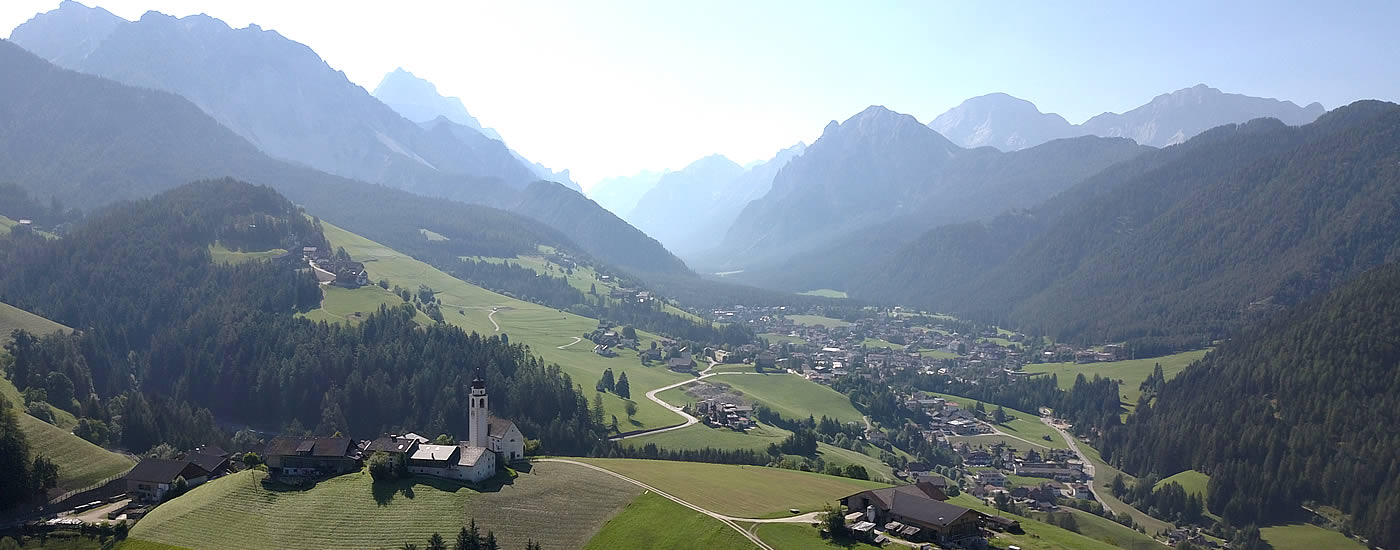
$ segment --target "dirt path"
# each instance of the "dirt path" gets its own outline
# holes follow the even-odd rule
[[[573,341],[567,344],[559,346],[555,349],[565,349],[578,343],[583,339],[580,337],[573,337]]]
[[[495,332],[500,332],[500,328],[494,319],[494,315],[499,311],[499,308],[495,308],[493,307],[491,311],[488,315],[488,319],[493,325]]]
[[[753,533],[739,526],[736,522],[755,523],[801,523],[806,524],[815,521],[818,513],[814,512],[791,517],[770,519],[739,518],[723,515],[690,503],[642,482],[604,468],[590,464],[566,459],[536,459],[535,462],[550,462],[563,463],[581,466],[610,475],[638,486],[657,494],[685,507],[715,519],[732,528],[760,548],[764,550],[775,550]]]

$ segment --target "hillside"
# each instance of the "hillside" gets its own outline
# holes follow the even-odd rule
[[[435,199],[381,186],[344,179],[268,157],[180,97],[161,92],[128,87],[106,80],[59,69],[7,42],[0,42],[0,67],[17,77],[0,84],[0,176],[0,180],[17,183],[44,200],[57,196],[71,204],[90,207],[113,201],[142,198],[197,179],[228,176],[273,186],[289,198],[326,219],[376,239],[400,246],[420,240],[423,227],[453,238],[456,244],[472,249],[461,254],[507,255],[545,245],[589,255],[557,229],[533,219],[490,207]],[[685,271],[682,264],[662,248],[616,218],[589,218],[604,224],[594,229],[604,243],[613,230],[631,247],[596,255],[600,261],[625,265]],[[536,202],[535,211],[596,215],[607,213],[577,193],[550,193]],[[492,193],[489,180],[461,184],[483,195]]]
[[[1227,333],[1243,317],[1293,302],[1386,258],[1383,228],[1394,219],[1385,214],[1392,187],[1384,151],[1394,124],[1393,104],[1362,102],[1333,111],[1309,126],[1293,127],[1266,120],[1214,129],[1182,145],[1153,152],[1106,170],[1027,212],[1007,214],[989,222],[940,227],[921,236],[857,288],[853,295],[957,312],[966,317],[1009,320],[1027,330],[1070,341],[1149,340],[1154,351],[1202,345]],[[1322,167],[1349,162],[1358,166],[1337,183]],[[1326,188],[1328,200],[1315,199]]]
[[[133,528],[130,537],[199,550],[226,550],[276,548],[318,550],[329,547],[360,548],[398,547],[409,542],[421,545],[436,531],[449,540],[473,518],[481,531],[491,530],[511,547],[522,547],[527,538],[542,542],[545,548],[582,548],[604,523],[641,492],[639,488],[606,474],[567,464],[537,464],[510,483],[479,492],[450,482],[424,479],[401,481],[388,485],[374,484],[367,474],[350,474],[319,482],[310,490],[268,489],[258,482],[265,473],[245,472],[212,481],[165,505],[156,508]]]
[[[694,262],[714,272],[743,271],[732,276],[736,281],[797,291],[825,288],[847,290],[864,276],[864,267],[884,259],[911,238],[938,225],[980,219],[1009,209],[1030,207],[1117,162],[1126,160],[1148,150],[1127,140],[1090,137],[1056,141],[1022,151],[1003,153],[990,148],[962,149],[911,117],[873,106],[841,123],[832,122],[814,144],[777,173],[769,193],[744,207],[717,250]]]
[[[1288,522],[1303,515],[1300,504],[1306,500],[1333,505],[1353,517],[1354,530],[1367,536],[1373,544],[1385,547],[1400,543],[1400,527],[1390,520],[1400,514],[1400,478],[1393,469],[1374,468],[1375,459],[1397,455],[1393,426],[1400,421],[1394,402],[1400,391],[1394,369],[1400,357],[1400,268],[1387,265],[1331,293],[1308,302],[1230,340],[1166,384],[1151,407],[1137,410],[1122,426],[1107,432],[1100,447],[1106,460],[1133,474],[1166,476],[1190,469],[1209,475],[1207,508],[1233,524]]]
[[[9,343],[12,330],[23,330],[38,335],[42,335],[57,332],[72,332],[71,328],[13,306],[0,302],[0,344]]]

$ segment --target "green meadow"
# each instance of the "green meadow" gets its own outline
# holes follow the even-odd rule
[[[1082,374],[1091,380],[1095,375],[1123,381],[1120,386],[1121,398],[1129,410],[1135,406],[1141,394],[1139,386],[1153,372],[1155,364],[1161,364],[1165,378],[1170,380],[1192,363],[1202,358],[1210,349],[1183,352],[1162,357],[1098,363],[1050,363],[1025,365],[1023,371],[1031,373],[1055,374],[1060,388],[1067,389],[1072,387],[1077,375]]]
[[[649,548],[676,550],[751,549],[754,544],[732,528],[716,519],[692,510],[654,493],[646,492],[627,505],[618,515],[614,516],[588,544],[584,550],[640,549]]]

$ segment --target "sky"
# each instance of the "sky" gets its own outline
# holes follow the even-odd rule
[[[719,152],[742,164],[765,158],[799,141],[813,142],[830,120],[844,120],[870,105],[882,105],[927,121],[968,98],[992,92],[1008,92],[1077,123],[1102,112],[1129,110],[1160,94],[1203,83],[1226,91],[1336,107],[1364,97],[1400,101],[1400,73],[1393,65],[1400,52],[1400,2],[1371,1],[973,2],[708,1],[471,2],[457,1],[363,2],[312,0],[86,0],[130,20],[151,9],[176,16],[206,13],[239,28],[254,23],[307,45],[354,82],[372,91],[384,75],[399,66],[435,83],[444,95],[460,97],[470,112],[526,157],[556,169],[568,168],[585,188],[601,178],[634,174],[642,170],[678,169],[703,156]],[[0,34],[59,4],[56,0],[3,0],[0,4]]]

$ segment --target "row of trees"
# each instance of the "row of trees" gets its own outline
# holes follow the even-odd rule
[[[607,368],[602,376],[595,386],[596,392],[612,392],[624,399],[630,399],[630,384],[624,371],[615,379],[611,368]]]
[[[451,545],[437,532],[430,535],[425,545],[420,547],[424,550],[475,550],[499,550],[503,548],[502,544],[496,537],[493,531],[489,530],[483,535],[475,524],[474,518],[472,518],[468,527],[463,527],[457,534]],[[543,550],[541,544],[532,540],[527,540],[524,547],[525,550]],[[399,549],[404,550],[416,550],[420,548],[416,543],[405,543]]]

